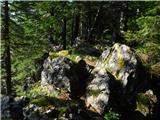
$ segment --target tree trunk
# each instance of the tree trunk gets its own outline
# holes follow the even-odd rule
[[[63,45],[63,49],[66,50],[66,16],[64,16],[63,21],[62,34]]]
[[[73,31],[72,36],[72,42],[71,44],[72,46],[75,40],[78,36],[79,30],[79,26],[80,18],[79,20],[80,16],[79,13],[75,13],[74,16],[73,20],[73,24],[72,33]]]
[[[128,16],[129,18],[128,13],[128,3],[127,1],[125,5],[124,18],[124,31],[126,32],[128,29],[127,22],[128,24]]]
[[[86,13],[88,13],[87,17],[88,15],[88,19],[87,30],[87,41],[91,42],[90,41],[90,37],[91,25],[91,20],[92,20],[91,16],[92,18],[91,13],[92,15],[91,6],[91,1],[88,1],[88,12]]]
[[[74,23],[75,25],[74,16],[75,14],[73,12],[72,24],[72,35],[71,42],[71,46],[73,46],[74,40]]]
[[[98,10],[97,11],[96,16],[95,16],[93,24],[91,28],[90,29],[88,36],[88,41],[92,42],[94,41],[91,41],[92,35],[96,24],[99,18],[100,13],[103,5],[101,4]]]
[[[5,65],[6,69],[6,76],[7,74],[6,78],[6,82],[7,92],[6,90],[7,94],[7,95],[11,95],[12,90],[11,86],[12,88],[11,79],[11,60],[10,51],[10,47],[9,32],[9,12],[8,1],[5,1],[4,12],[5,15],[3,16],[5,17],[4,20],[4,37],[5,43],[6,53],[6,57],[5,61],[6,67]]]

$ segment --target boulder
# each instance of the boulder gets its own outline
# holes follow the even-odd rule
[[[11,117],[9,109],[10,107],[11,100],[9,96],[1,96],[0,100],[1,98],[1,111],[0,109],[1,115],[2,120],[3,119],[7,119],[8,118],[9,119]]]
[[[134,109],[135,105],[135,96],[134,92],[137,81],[137,74],[138,76],[137,69],[140,62],[137,57],[137,56],[133,50],[129,47],[123,44],[122,44],[117,43],[112,46],[114,47],[109,48],[103,52],[100,58],[92,72],[93,77],[91,81],[88,85],[87,88],[86,99],[87,105],[93,107],[98,113],[103,114],[103,113],[108,105],[109,104],[115,104],[110,106],[114,107],[118,107],[119,104],[121,104],[121,108],[126,108],[128,105],[128,109]],[[117,99],[118,97],[118,100],[114,100]]]
[[[103,67],[103,69],[104,69],[111,73],[116,79],[117,80],[122,84],[123,88],[127,88],[126,92],[127,91],[129,92],[133,91],[134,87],[136,83],[137,71],[138,66],[140,63],[139,59],[134,51],[129,46],[122,44],[117,43],[113,45],[113,47],[108,49],[103,52],[101,56],[101,60],[97,63],[98,69]]]
[[[153,110],[155,106],[155,105],[157,102],[157,97],[156,96],[150,88],[149,90],[148,90],[144,93],[138,93],[137,98],[138,98],[137,103],[137,109],[136,110],[140,112],[145,116],[151,116],[153,114]]]
[[[23,113],[26,120],[49,120],[54,118],[56,120],[90,120],[94,120],[95,117],[101,117],[97,114],[94,114],[91,112],[87,110],[86,110],[85,106],[84,101],[80,100],[63,100],[51,97],[42,96],[37,98],[36,98],[31,101],[30,104],[29,104],[23,109]],[[100,120],[103,118],[99,119]]]
[[[87,108],[88,106],[91,110],[93,109],[94,111],[100,113],[98,114],[103,114],[107,105],[108,105],[109,95],[110,94],[109,85],[110,78],[108,74],[107,73],[101,74],[97,73],[95,74],[94,75],[94,79],[89,83],[87,87],[86,100]]]
[[[19,97],[15,97],[15,98],[7,96],[1,96],[1,101],[2,99],[1,103],[2,101],[1,108],[1,115],[2,119],[10,119],[12,118],[14,120],[22,120],[24,118],[23,113],[23,109],[22,111],[23,107],[24,107],[29,103],[29,99],[28,98],[23,96]]]
[[[47,58],[44,63],[43,66],[44,68],[41,74],[41,86],[43,87],[47,85],[53,85],[54,88],[57,89],[65,88],[67,90],[71,93],[71,97],[75,98],[78,97],[78,98],[84,94],[85,93],[86,81],[89,75],[88,70],[87,72],[86,64],[84,60],[81,60],[77,63],[74,62],[67,58],[63,57],[59,57],[55,58]]]
[[[39,58],[35,60],[35,66],[36,72],[34,76],[34,80],[35,78],[37,82],[39,80],[41,79],[41,73],[43,70],[43,66],[44,60],[48,58],[49,54],[50,53],[45,52],[47,53],[45,53]]]
[[[53,59],[48,57],[44,62],[43,67],[44,68],[41,74],[41,86],[45,86],[49,84],[51,84],[57,88],[57,89],[60,88],[65,88],[69,90],[70,92],[70,80],[67,75],[68,71],[70,71],[71,67],[74,63],[70,60],[68,58],[62,57],[53,58]]]

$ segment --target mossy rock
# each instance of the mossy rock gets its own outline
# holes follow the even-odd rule
[[[102,92],[99,90],[89,90],[89,95],[92,96],[97,96]]]
[[[69,50],[62,50],[58,52],[57,55],[60,56],[64,56],[64,57],[68,55],[69,55]]]
[[[151,72],[156,75],[159,76],[160,76],[160,62],[156,64],[151,66]]]
[[[49,52],[49,56],[50,58],[54,58],[58,57],[57,52]]]
[[[70,50],[62,50],[58,52],[49,52],[49,57],[53,58],[60,57],[60,56],[64,57],[68,56],[70,52],[68,51]]]
[[[35,99],[34,98],[31,102],[31,103],[36,105],[39,106],[49,106],[50,104],[50,103],[47,98],[43,97]]]
[[[138,96],[138,101],[147,106],[148,105],[150,104],[150,98],[143,93],[139,93]]]
[[[139,93],[137,97],[138,97],[137,105],[137,109],[136,110],[140,112],[145,116],[147,116],[148,113],[149,115],[150,110],[153,108],[156,101],[156,97],[155,99],[154,96],[149,95],[146,93]]]

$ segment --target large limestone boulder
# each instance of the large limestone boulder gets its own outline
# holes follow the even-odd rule
[[[113,45],[113,47],[104,51],[101,56],[101,61],[97,63],[97,69],[102,68],[106,70],[112,74],[116,79],[117,81],[118,79],[124,88],[126,87],[129,88],[129,91],[133,91],[133,87],[135,84],[136,80],[135,80],[137,76],[137,68],[140,62],[138,59],[136,54],[134,50],[132,50],[129,46],[122,44],[117,43]]]
[[[77,63],[74,62],[69,59],[64,57],[60,57],[52,58],[48,57],[44,62],[43,66],[44,68],[41,74],[41,85],[42,87],[50,85],[52,85],[55,90],[59,89],[64,88],[70,92],[71,94],[71,98],[78,98],[82,96],[85,92],[86,85],[86,81],[89,75],[89,73],[86,67],[86,62],[83,60],[81,60]]]
[[[123,108],[127,106],[130,109],[129,107],[133,107],[135,103],[134,98],[134,92],[137,80],[137,68],[139,64],[139,59],[138,61],[137,56],[133,50],[129,47],[123,44],[116,43],[112,48],[109,48],[103,52],[100,58],[92,72],[93,78],[87,87],[86,99],[87,105],[93,107],[98,113],[102,114],[105,110],[109,103],[114,104],[113,108],[114,107],[117,107],[118,104],[121,104]],[[116,104],[113,100],[118,99]]]
[[[97,64],[95,68],[94,68],[92,72],[92,76],[90,77],[91,81],[88,83],[86,95],[86,101],[87,107],[88,107],[92,110],[100,114],[103,114],[105,110],[105,109],[108,105],[109,98],[110,92],[109,87],[110,81],[113,81],[114,79],[114,77],[110,75],[107,71],[108,70],[105,70],[103,66],[100,65],[102,64]]]

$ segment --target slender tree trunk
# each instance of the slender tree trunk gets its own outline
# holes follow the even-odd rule
[[[120,25],[121,21],[120,17],[121,19],[121,14],[122,8],[117,7],[121,5],[121,4],[122,3],[118,2],[113,6],[116,7],[115,12],[115,16],[114,14],[112,25],[112,31],[113,29],[112,34],[112,42],[115,43],[116,42],[123,43],[124,39],[122,36],[120,29],[120,28],[121,23]]]
[[[62,31],[62,35],[63,45],[63,49],[66,50],[66,15],[63,19],[63,24]]]
[[[74,40],[78,37],[79,29],[79,21],[80,21],[79,17],[80,17],[79,13],[76,13],[75,18],[75,25],[74,36]]]
[[[88,18],[87,31],[87,41],[91,42],[90,41],[91,39],[90,38],[91,24],[92,17],[91,19],[92,16],[90,15],[92,14],[91,9],[91,1],[88,1]]]
[[[79,27],[80,19],[79,20],[80,16],[79,13],[75,13],[74,15],[73,22],[72,35],[72,44],[71,44],[72,46],[75,40],[78,36],[79,31]]]
[[[6,48],[6,58],[5,62],[6,66],[6,75],[7,75],[6,79],[7,95],[11,95],[12,90],[11,86],[12,88],[11,79],[11,62],[10,51],[10,47],[9,32],[9,12],[8,1],[5,1],[4,11],[5,13],[3,14],[5,14],[4,18],[5,16],[4,21],[4,36]]]
[[[74,18],[75,14],[73,12],[72,24],[72,35],[71,42],[71,46],[73,46],[74,40],[74,26],[75,22]]]
[[[97,11],[96,15],[94,19],[94,21],[92,27],[91,27],[88,35],[88,39],[90,42],[94,42],[92,41],[91,41],[92,35],[97,22],[99,18],[100,13],[103,5],[101,4],[98,10]]]
[[[128,24],[128,0],[125,5],[127,6],[125,6],[124,17],[124,31],[126,32],[128,29],[127,22]]]

